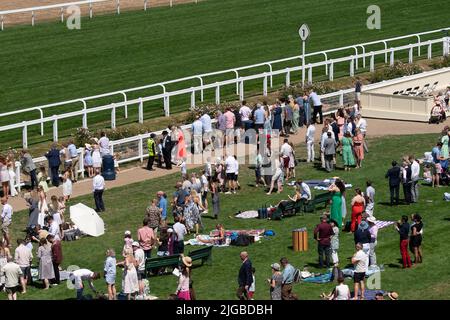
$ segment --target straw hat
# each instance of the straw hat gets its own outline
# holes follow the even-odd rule
[[[394,292],[390,292],[389,291],[388,296],[391,300],[398,300],[398,293]]]
[[[271,263],[271,268],[277,271],[280,271],[280,265],[277,263],[273,263],[272,265]]]
[[[182,260],[183,264],[187,267],[191,267],[192,265],[192,261],[191,257],[183,257]]]
[[[92,148],[91,144],[87,143],[85,144],[85,148],[91,150],[89,149],[93,149]]]

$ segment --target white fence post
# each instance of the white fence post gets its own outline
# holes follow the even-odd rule
[[[168,117],[170,116],[170,96],[166,96],[165,99],[165,116]]]
[[[28,144],[27,129],[26,121],[21,122],[25,125],[23,127],[22,140],[22,144],[24,149],[28,148]]]
[[[117,0],[117,14],[121,15],[120,14],[120,0]]]
[[[173,5],[173,0],[170,0],[170,7],[174,6]]]
[[[141,123],[142,125],[144,116],[143,113],[143,100],[140,96],[139,100],[141,101],[139,101],[138,112],[138,119],[139,123]]]
[[[144,0],[144,11],[147,11],[147,1],[149,0]]]
[[[290,85],[290,72],[289,68],[286,68],[286,81],[285,81],[286,83],[286,87],[289,87]]]
[[[215,95],[215,102],[217,105],[220,104],[220,86],[218,85],[216,86]]]
[[[56,142],[58,141],[58,119],[56,115],[53,115],[53,141]]]
[[[86,178],[85,177],[84,160],[84,158],[85,148],[80,148],[79,151],[80,151],[79,162],[79,170],[81,173],[82,179]]]
[[[428,59],[432,59],[432,43],[430,42],[428,46],[428,53],[427,57]]]
[[[413,63],[413,48],[412,46],[409,50],[409,58],[408,60],[410,64]]]
[[[194,108],[195,106],[195,89],[194,91],[193,87],[190,88],[192,89],[191,96],[191,108]]]
[[[308,82],[310,85],[313,81],[312,80],[312,68],[311,64],[308,64]]]
[[[111,115],[111,129],[115,129],[116,127],[116,108],[114,104],[112,104]]]
[[[62,6],[60,11],[61,17],[61,21],[63,24],[64,20],[64,9]]]
[[[353,77],[354,75],[354,68],[355,70],[354,62],[355,64],[354,56],[351,56],[352,60],[351,58],[350,67],[350,77]]]
[[[450,52],[450,37],[444,37],[443,40],[443,56],[448,56]]]
[[[267,75],[266,75],[263,80],[263,96],[267,96],[268,92],[268,87],[267,89],[268,83],[268,79]]]
[[[240,89],[239,92],[240,90],[239,94],[241,102],[243,99],[244,101],[244,82],[242,79],[240,82]]]
[[[394,49],[392,48],[391,47],[390,58],[390,66],[393,66],[394,65],[395,53]]]
[[[35,24],[35,15],[33,10],[32,12],[32,26],[36,25]]]
[[[139,149],[138,147],[139,151],[140,161],[142,164],[143,160],[143,139],[141,135],[139,135]]]
[[[344,94],[342,90],[340,90],[339,101],[340,106],[343,106],[344,102]]]
[[[89,6],[89,16],[91,20],[93,16],[93,14],[92,1],[91,3],[90,1]]]
[[[3,32],[4,28],[4,19],[3,14],[0,18],[1,22],[1,29]]]
[[[18,161],[15,162],[15,166],[16,172],[15,170],[16,176],[16,180],[15,182],[17,186],[18,192],[22,191],[21,190],[21,163]]]
[[[330,81],[334,81],[334,64],[332,60],[330,60],[329,71],[329,79]]]
[[[375,60],[374,54],[375,53],[371,52],[370,63],[370,72],[374,72],[375,68],[375,63],[374,58]]]

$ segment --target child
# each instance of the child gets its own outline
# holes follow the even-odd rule
[[[339,263],[338,253],[339,245],[339,229],[335,220],[330,220],[330,224],[334,232],[334,234],[331,238],[331,251],[332,249],[331,256],[333,265],[337,267]]]
[[[115,153],[114,156],[114,163],[115,173],[118,174],[120,172],[118,160],[120,159],[120,155],[119,153]]]
[[[46,170],[44,166],[40,166],[40,170],[37,176],[38,181],[38,185],[42,187],[45,193],[47,194],[49,189],[47,181],[48,176],[47,178]]]
[[[115,253],[113,249],[108,249],[106,253],[107,258],[106,259],[104,269],[104,278],[105,278],[108,289],[108,299],[111,300],[116,300],[116,290],[115,286],[116,270],[116,262]]]
[[[181,167],[181,171],[182,179],[185,180],[187,176],[186,159],[184,156],[182,159],[182,162],[180,166]]]
[[[253,298],[255,290],[255,269],[256,268],[252,267],[252,278],[253,280],[251,285],[248,290],[248,299],[250,300],[254,300]]]
[[[260,152],[258,150],[257,155],[255,161],[255,174],[256,182],[255,186],[258,187],[260,182],[265,186],[263,187],[267,187],[265,180],[262,177],[261,172],[262,168],[263,158]]]
[[[15,187],[16,175],[15,171],[14,170],[14,162],[8,160],[7,164],[7,168],[9,173],[10,180],[9,181],[9,189],[11,197],[14,197],[18,195],[18,193]]]
[[[160,138],[159,143],[157,146],[157,161],[158,165],[156,165],[160,168],[162,168],[163,158],[162,149],[163,143],[163,139],[161,139]]]
[[[85,144],[84,164],[84,165],[87,170],[88,176],[90,178],[94,176],[93,162],[92,155],[92,148],[90,144]]]
[[[70,168],[64,173],[63,178],[63,191],[64,201],[66,202],[70,201],[70,199],[72,192],[72,182],[70,178],[71,172]]]
[[[127,230],[124,234],[124,245],[122,253],[123,256],[126,257],[126,252],[131,249],[132,251],[132,246],[133,240],[131,236],[131,232]]]
[[[430,168],[428,165],[424,167],[423,178],[425,183],[430,184],[431,186],[432,182],[432,177]]]

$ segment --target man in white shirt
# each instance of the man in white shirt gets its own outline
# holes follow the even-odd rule
[[[108,137],[107,139],[105,132],[101,132],[101,137],[98,141],[98,142],[100,148],[100,152],[102,157],[110,154],[109,144],[110,142]]]
[[[196,116],[196,120],[193,122],[192,127],[193,140],[194,148],[194,154],[197,154],[202,152],[203,146],[203,136],[202,138],[203,132],[203,125],[201,121],[200,120],[199,116]]]
[[[356,123],[356,128],[360,129],[361,133],[362,133],[364,138],[364,142],[363,146],[366,153],[368,153],[369,152],[367,143],[366,139],[367,127],[367,121],[363,118],[362,118],[361,114],[358,114],[356,118],[357,122]]]
[[[60,228],[58,222],[54,220],[53,215],[52,217],[51,215],[47,217],[47,222],[49,226],[49,230],[48,230],[50,235],[54,236],[54,239],[57,240],[61,240],[60,233]]]
[[[174,254],[180,254],[184,253],[184,237],[187,233],[187,230],[184,224],[180,223],[180,216],[176,215],[174,218],[175,223],[172,227],[176,237],[176,240],[174,240],[173,251]]]
[[[307,123],[306,139],[307,149],[307,162],[314,162],[315,156],[314,146],[315,126],[313,123]]]
[[[240,115],[241,115],[242,127],[245,129],[247,129],[249,123],[250,123],[251,110],[246,104],[246,100],[242,101],[242,105],[239,111]]]
[[[309,201],[310,200],[312,199],[312,196],[310,188],[302,179],[298,179],[296,184],[301,187],[301,197]]]
[[[355,267],[354,274],[354,300],[358,300],[359,290],[361,287],[361,298],[363,301],[365,292],[365,287],[364,283],[367,270],[367,265],[368,257],[366,253],[362,249],[363,247],[361,243],[356,243],[356,249],[357,251],[351,259],[352,263]]]
[[[286,179],[289,179],[290,177],[290,167],[289,169],[290,158],[293,152],[293,150],[289,143],[288,144],[288,139],[284,139],[284,142],[280,149],[280,153],[282,157],[283,161],[283,166],[284,170],[286,173]]]
[[[373,186],[372,187],[372,183],[370,180],[366,181],[366,187],[367,185],[365,197],[366,203],[366,210],[365,208],[366,213],[372,216],[374,212],[374,204],[375,190]]]
[[[96,173],[95,177],[93,179],[93,188],[94,198],[96,206],[96,211],[99,212],[104,212],[105,210],[104,203],[102,198],[105,187],[105,181],[103,177],[100,173],[100,169],[97,169],[95,173]]]
[[[236,165],[235,163],[235,159],[232,155],[228,155],[228,156],[225,161],[226,175],[226,179],[228,182],[229,190],[225,193],[227,194],[236,193],[235,174]]]
[[[201,193],[201,197],[202,203],[205,208],[205,211],[202,213],[208,213],[208,204],[207,197],[209,189],[209,181],[206,175],[206,170],[203,170],[203,173],[200,180],[201,180],[201,186],[202,184]]]
[[[313,117],[311,122],[316,123],[316,118],[318,113],[319,114],[320,122],[321,125],[323,122],[322,105],[320,97],[319,97],[315,91],[311,90],[309,96],[313,106]]]
[[[409,160],[411,163],[411,181],[412,179],[411,188],[411,199],[413,203],[417,203],[419,196],[419,186],[418,182],[420,178],[420,165],[413,155],[409,156]]]
[[[137,269],[137,273],[139,285],[139,294],[142,295],[144,294],[144,288],[145,270],[145,255],[144,250],[140,247],[139,242],[135,241],[132,244],[133,251],[134,253],[134,257],[138,264]]]
[[[2,229],[3,236],[6,242],[6,246],[9,246],[10,244],[9,227],[12,221],[13,210],[12,205],[8,204],[8,200],[7,196],[6,196],[1,199],[1,203],[3,207],[1,215]]]
[[[33,257],[32,251],[27,247],[22,239],[17,239],[18,247],[15,249],[14,260],[19,266],[22,272],[23,276],[21,279],[22,294],[26,293],[28,279],[31,275],[30,265],[31,265]]]
[[[328,134],[328,131],[326,127],[323,127],[322,132],[320,144],[321,158],[321,160],[322,168],[325,169],[325,162],[324,147],[325,141],[328,137],[327,132]]]
[[[92,281],[100,278],[100,273],[94,272],[90,270],[86,269],[79,269],[74,271],[69,275],[69,280],[71,281],[75,288],[77,292],[76,291],[76,296],[77,300],[82,300],[84,287],[83,282],[85,280],[87,280],[89,285],[91,289],[94,293],[98,293],[97,292]]]
[[[12,257],[8,256],[7,258],[7,262],[0,270],[0,276],[4,276],[5,282],[5,290],[8,296],[8,300],[17,300],[17,292],[19,289],[19,284],[22,280],[23,276],[21,269],[18,264],[13,261]]]
[[[214,150],[214,147],[212,141],[212,132],[213,134],[211,118],[206,112],[200,119],[202,123],[203,131],[203,137],[204,149],[208,151],[211,149]]]

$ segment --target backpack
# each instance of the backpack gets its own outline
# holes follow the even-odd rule
[[[234,244],[232,240],[231,244],[233,245],[240,246],[247,246],[251,243],[250,242],[249,236],[241,234],[241,235],[238,236],[234,242]]]

